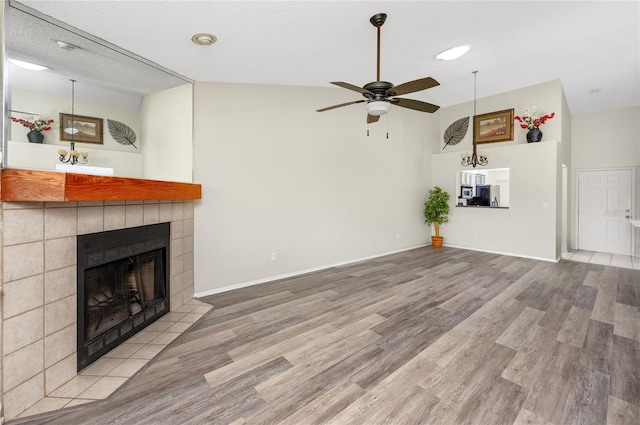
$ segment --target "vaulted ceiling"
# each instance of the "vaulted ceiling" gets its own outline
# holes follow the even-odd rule
[[[370,16],[383,11],[389,18],[382,28],[381,79],[397,84],[430,75],[441,83],[439,87],[405,96],[445,106],[470,101],[473,96],[473,71],[478,70],[478,98],[484,97],[557,79],[561,80],[572,115],[577,115],[640,105],[640,1],[253,1],[140,1],[22,0],[21,3],[110,42],[196,81],[330,87],[329,81],[342,81],[361,86],[376,79],[376,30],[369,22]],[[461,43],[472,45],[470,52],[458,60],[446,62],[435,59],[434,54]],[[190,36],[201,32],[216,34],[218,42],[205,47],[192,44]]]

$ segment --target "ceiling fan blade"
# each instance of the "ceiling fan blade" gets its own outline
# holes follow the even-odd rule
[[[402,95],[419,91],[431,88],[440,85],[437,81],[431,77],[424,78],[408,82],[401,84],[390,89],[385,93],[388,96],[393,96]]]
[[[374,123],[378,121],[380,116],[378,115],[373,115],[367,114],[367,124]]]
[[[359,101],[355,101],[339,104],[335,105],[317,110],[316,112],[321,112],[337,108],[354,104],[361,103],[365,102],[367,100],[357,100]]]
[[[391,103],[398,106],[418,111],[430,113],[437,111],[441,107],[429,103],[416,100],[412,99],[399,98],[395,98],[390,100]]]
[[[373,96],[373,93],[370,91],[354,85],[348,83],[342,82],[331,82],[331,84],[337,85],[337,86],[351,90],[361,93],[361,94]]]

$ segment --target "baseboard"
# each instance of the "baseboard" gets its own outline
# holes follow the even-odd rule
[[[427,244],[421,244],[392,251],[369,256],[321,266],[298,271],[245,282],[201,292],[194,293],[194,298],[199,298],[207,296],[252,286],[270,282],[286,278],[289,278],[323,270],[334,267],[336,267],[385,256],[428,246]]]
[[[543,261],[548,262],[552,262],[556,263],[559,262],[560,258],[556,259],[552,259],[541,257],[531,256],[513,253],[507,252],[496,251],[474,248],[466,246],[454,245],[445,244],[444,246],[447,247],[461,249],[494,254],[523,258]]]

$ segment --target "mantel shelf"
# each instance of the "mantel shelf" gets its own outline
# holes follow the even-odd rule
[[[201,185],[197,184],[130,178],[94,175],[52,171],[44,171],[13,169],[2,169],[0,175],[0,197],[2,201],[35,202],[113,201],[140,200],[192,200],[201,199]]]

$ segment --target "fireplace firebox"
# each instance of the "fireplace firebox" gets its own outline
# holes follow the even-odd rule
[[[78,259],[77,264],[78,305],[77,322],[77,370],[81,370],[168,312],[170,308],[169,273],[170,223],[162,223],[152,225],[77,236]]]

